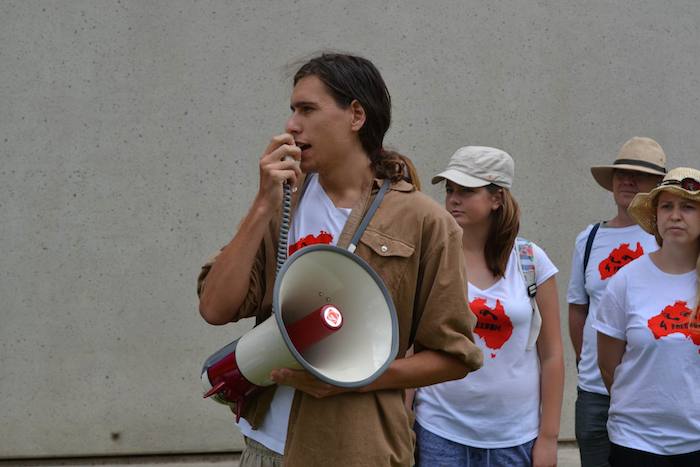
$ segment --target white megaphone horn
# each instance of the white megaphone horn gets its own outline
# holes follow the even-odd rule
[[[299,250],[286,261],[279,272],[274,287],[272,316],[235,341],[224,347],[206,360],[201,376],[205,389],[205,397],[213,396],[216,401],[234,406],[238,421],[242,412],[247,398],[259,388],[273,384],[269,377],[272,370],[280,368],[304,369],[319,379],[334,386],[355,388],[367,385],[381,375],[398,354],[398,322],[393,302],[382,280],[363,259],[344,249],[328,245],[312,245]]]

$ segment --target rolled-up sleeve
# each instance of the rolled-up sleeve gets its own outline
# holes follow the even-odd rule
[[[610,281],[598,307],[593,317],[592,327],[596,330],[606,335],[619,340],[626,340],[627,317],[626,292],[626,278],[624,274],[617,273]]]
[[[264,272],[265,262],[265,242],[262,242],[260,247],[257,252],[250,275],[250,281],[248,290],[244,301],[237,315],[238,319],[246,318],[254,316],[259,312],[262,304],[265,293],[265,276]],[[197,281],[197,294],[200,299],[206,285],[206,279],[212,267],[222,253],[223,249],[206,261],[200,270]]]
[[[423,349],[429,349],[441,351],[457,357],[472,371],[481,367],[483,363],[482,351],[474,344],[473,331],[477,317],[468,309],[465,265],[462,251],[461,232],[457,227],[449,229],[449,222],[441,221],[430,236],[429,248],[422,254],[421,269],[414,310],[420,317],[416,333],[414,345],[417,352]]]
[[[577,236],[574,246],[572,257],[570,278],[567,291],[567,302],[571,304],[579,304],[583,305],[589,303],[589,297],[585,285],[585,272],[583,268],[583,257],[585,248],[585,244],[592,226],[591,225]]]

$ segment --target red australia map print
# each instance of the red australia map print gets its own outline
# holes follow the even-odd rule
[[[482,338],[488,348],[495,351],[501,348],[511,337],[513,330],[513,325],[511,320],[506,314],[502,304],[497,298],[495,308],[490,308],[487,304],[485,298],[477,298],[470,302],[470,308],[477,318],[477,322],[474,332]],[[491,358],[495,358],[496,354],[491,352]]]
[[[333,240],[333,236],[329,233],[324,231],[321,231],[318,236],[310,234],[302,238],[292,245],[288,246],[288,255],[291,255],[298,250],[306,246],[317,244],[331,244]]]
[[[700,320],[696,319],[690,324],[689,319],[691,311],[688,307],[686,302],[680,300],[671,305],[667,306],[657,315],[649,319],[647,325],[657,340],[673,333],[678,333],[682,334],[692,341],[696,345],[700,346]]]
[[[622,267],[641,256],[644,254],[643,248],[639,242],[637,242],[636,248],[633,252],[629,247],[629,243],[622,243],[619,247],[612,250],[608,257],[601,262],[598,267],[599,269],[601,280],[607,279],[615,275]]]

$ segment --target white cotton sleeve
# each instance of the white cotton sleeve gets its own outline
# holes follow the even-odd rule
[[[585,245],[592,227],[590,224],[586,229],[579,234],[576,239],[572,256],[571,269],[570,278],[567,291],[567,302],[573,304],[578,304],[583,305],[589,303],[589,296],[585,288],[584,272],[583,265],[583,258],[585,250]]]
[[[613,338],[621,340],[626,340],[627,317],[627,305],[626,294],[627,284],[626,275],[622,270],[612,278],[609,283],[598,307],[593,317],[592,327],[598,331]]]
[[[551,277],[558,273],[558,269],[552,262],[545,252],[537,245],[533,243],[533,250],[536,278],[536,284],[539,286]]]

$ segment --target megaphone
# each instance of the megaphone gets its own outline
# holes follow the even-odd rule
[[[265,321],[212,355],[205,361],[201,375],[205,390],[204,396],[233,407],[238,421],[248,398],[260,388],[274,384],[269,377],[272,370],[280,368],[304,369],[320,380],[332,385],[347,388],[357,388],[368,384],[378,378],[396,357],[398,350],[398,320],[393,302],[382,280],[363,259],[344,249],[328,245],[311,245],[297,251],[284,264],[277,275],[273,292],[273,315]]]

